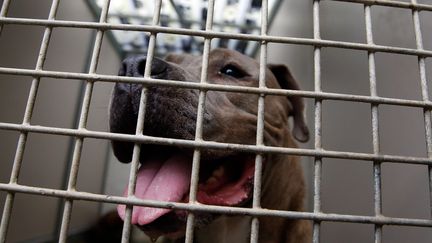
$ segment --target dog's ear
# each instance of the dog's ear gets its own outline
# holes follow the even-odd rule
[[[292,106],[292,110],[289,115],[293,117],[294,121],[293,134],[296,139],[301,142],[306,142],[309,138],[309,131],[305,121],[304,114],[304,105],[303,98],[298,96],[289,96],[288,98]],[[287,66],[278,64],[267,64],[268,68],[272,71],[282,89],[286,89],[295,90],[300,90],[299,85],[292,75],[290,71]]]

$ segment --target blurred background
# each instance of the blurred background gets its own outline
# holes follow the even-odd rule
[[[372,162],[324,158],[323,163],[322,186],[322,208],[324,212],[359,215],[374,215]],[[383,212],[384,216],[430,219],[430,209],[427,166],[389,163],[384,163],[382,170]],[[19,184],[58,189],[65,189],[74,139],[63,136],[30,133],[25,151],[22,170],[19,179]],[[323,149],[341,151],[373,153],[370,104],[340,101],[323,101]],[[8,242],[45,242],[55,239],[61,220],[62,201],[55,198],[20,194],[16,194],[8,236]],[[383,154],[423,157],[427,158],[422,109],[384,105],[379,105],[380,146]],[[122,195],[129,171],[129,166],[117,162],[110,150],[109,141],[92,139],[85,139],[78,179],[78,190],[82,191],[115,195]],[[31,124],[67,128],[76,128],[81,99],[82,81],[42,78]],[[322,48],[322,91],[347,94],[370,95],[367,52],[332,48]],[[376,53],[378,96],[421,100],[421,93],[417,57],[404,55]],[[87,29],[67,28],[54,28],[44,69],[52,71],[87,72],[89,55],[95,31]],[[321,35],[324,39],[366,43],[363,5],[333,1],[321,1]],[[0,38],[0,67],[35,69],[44,27],[17,25],[4,25]],[[411,10],[372,6],[372,21],[375,44],[411,48],[416,48]],[[297,0],[281,1],[275,13],[269,35],[312,38],[312,1]],[[269,63],[286,63],[304,90],[313,90],[313,47],[288,44],[278,44],[270,43],[268,51]],[[21,124],[31,81],[31,77],[0,75],[0,122]],[[373,242],[374,225],[336,222],[323,222],[321,228],[321,242],[349,242],[354,243]],[[88,126],[89,130],[108,131],[108,105],[113,84],[97,82],[92,97]],[[80,201],[74,201],[70,234],[78,234],[92,225],[104,213],[113,209],[114,205]],[[384,226],[383,242],[432,242],[432,232],[430,228]],[[19,132],[0,130],[0,183],[8,183],[18,139]],[[13,0],[7,17],[47,19],[51,0]],[[104,38],[97,74],[116,75],[123,55],[112,41],[115,34]],[[64,1],[60,2],[57,20],[95,21],[96,16],[86,1]],[[425,49],[432,50],[432,12],[423,11],[420,15]],[[312,211],[313,158],[303,157],[302,161],[308,186],[308,210]],[[307,115],[309,127],[314,128],[313,109],[314,100],[307,101]],[[253,55],[256,51],[254,43],[246,45],[227,45]],[[429,57],[426,68],[428,77],[432,77],[432,62]],[[6,193],[0,190],[0,210],[3,210]],[[313,148],[313,137],[309,143],[299,145],[305,148]],[[139,52],[132,44],[130,51]],[[198,52],[196,48],[191,47],[191,52]],[[431,4],[430,0],[418,1]],[[228,29],[219,29],[223,31],[235,31]],[[164,47],[167,52],[173,49]]]

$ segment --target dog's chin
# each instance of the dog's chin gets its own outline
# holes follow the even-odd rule
[[[150,238],[155,239],[159,238],[160,236],[164,236],[173,240],[181,238],[185,236],[187,217],[187,212],[182,210],[177,211],[172,211],[158,218],[154,221],[146,225],[138,226],[141,230],[145,232]],[[213,214],[205,213],[195,212],[194,224],[196,228],[200,228],[205,226],[211,223],[217,216]]]
[[[210,153],[203,152],[200,165],[198,186],[195,200],[202,204],[224,206],[243,206],[249,202],[252,194],[254,171],[254,156],[247,154],[233,154],[217,156],[214,152]],[[145,158],[140,161],[142,165],[137,174],[137,181],[135,189],[135,196],[142,199],[175,202],[188,203],[192,162],[192,152],[178,149],[170,149],[162,147],[143,147]],[[183,236],[187,219],[187,211],[144,207],[134,207],[131,220],[132,224],[136,225],[151,237],[156,238],[162,235],[172,238],[179,238]],[[195,227],[201,227],[207,225],[214,219],[215,215],[202,212],[195,212]],[[118,205],[119,216],[124,220],[125,214],[125,205]]]

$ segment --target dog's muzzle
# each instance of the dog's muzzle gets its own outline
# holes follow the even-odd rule
[[[140,160],[141,166],[138,172],[135,194],[137,198],[174,202],[188,202],[193,150],[177,147],[141,144]],[[254,158],[249,155],[237,154],[227,156],[224,151],[207,157],[203,151],[199,176],[199,182],[196,200],[203,204],[236,206],[244,204],[250,199],[254,169]],[[144,134],[150,136],[190,140],[194,139],[197,114],[198,94],[197,90],[170,87],[152,86],[147,86],[146,108],[144,122]],[[135,134],[136,126],[141,95],[142,85],[136,84],[117,83],[114,88],[110,111],[110,131],[116,133]],[[173,218],[177,220],[176,226],[167,230],[172,232],[185,226],[185,212],[175,212],[169,209],[142,207],[134,207],[131,222],[149,230],[158,227],[160,223]],[[154,57],[151,67],[151,77],[160,79],[188,81],[188,70],[183,70],[177,66]],[[143,57],[131,57],[124,60],[118,75],[134,77],[143,77],[147,59]],[[134,144],[129,142],[112,141],[115,156],[122,162],[126,163],[131,162]],[[204,129],[212,125],[211,115],[205,115]],[[125,205],[119,205],[118,210],[120,217],[125,218]]]
[[[143,56],[135,56],[133,57],[126,58],[123,62],[118,74],[119,76],[142,77],[144,76],[144,72],[147,60],[147,57]],[[168,63],[158,58],[153,58],[151,68],[151,76],[154,76],[158,78],[162,78],[166,76],[166,72],[168,67]]]

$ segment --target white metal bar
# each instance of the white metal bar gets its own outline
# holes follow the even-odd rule
[[[199,178],[199,170],[200,166],[201,152],[199,148],[195,148],[193,155],[191,178],[190,190],[189,197],[189,203],[193,204],[197,203],[196,199],[196,195],[198,186]],[[203,140],[202,136],[203,122],[204,113],[205,109],[206,91],[200,89],[198,102],[197,115],[195,137],[195,141],[199,142]],[[211,38],[205,38],[204,43],[202,59],[202,63],[200,80],[200,84],[206,84],[208,80],[208,71],[209,59],[211,44]],[[195,216],[193,213],[189,213],[187,219],[185,241],[187,243],[192,243],[193,241],[195,220]],[[215,0],[209,0],[207,9],[206,24],[205,31],[211,31],[213,27],[214,14],[214,10]]]
[[[382,154],[377,155],[364,153],[324,150],[293,148],[262,146],[239,144],[225,143],[206,141],[201,142],[188,140],[154,137],[145,135],[139,136],[134,135],[104,132],[53,127],[14,124],[10,123],[4,123],[0,122],[0,129],[15,131],[22,131],[38,133],[61,135],[79,137],[86,137],[100,139],[105,139],[119,141],[125,141],[137,143],[176,146],[190,148],[225,150],[244,152],[255,153],[281,154],[313,157],[345,159],[365,161],[378,161],[391,163],[416,164],[432,165],[432,159],[428,158],[405,156],[384,155]]]
[[[83,137],[76,137],[72,160],[69,176],[68,182],[67,191],[75,191],[76,189],[77,178],[84,139]],[[94,82],[90,81],[86,81],[83,101],[81,109],[80,119],[78,125],[78,130],[86,129],[89,111],[94,84]],[[73,204],[73,200],[66,200],[63,211],[63,216],[59,236],[59,242],[64,243],[67,241],[67,236],[68,230],[70,223]],[[104,30],[98,30],[96,36],[91,59],[89,70],[89,74],[93,74],[96,73],[104,32]],[[110,3],[110,0],[106,0],[101,11],[99,22],[102,23],[106,22]]]
[[[432,135],[431,108],[424,108],[423,112],[424,114],[425,134],[426,140],[427,154],[429,158],[432,158]],[[425,102],[429,101],[428,86],[427,78],[426,73],[426,61],[424,57],[419,57],[418,60],[420,79],[422,94],[422,98]],[[423,50],[423,40],[420,22],[419,11],[418,9],[413,9],[412,14],[415,32],[416,46],[418,50]],[[432,166],[430,165],[428,166],[429,188],[429,194],[430,212],[432,218]],[[417,0],[411,0],[411,4],[415,5],[417,4]]]
[[[315,157],[314,164],[314,190],[313,213],[321,213],[321,187],[322,165],[322,157]],[[322,99],[315,99],[315,150],[319,151],[322,150],[322,141],[321,137],[322,131]],[[314,50],[314,80],[315,92],[320,93],[322,89],[321,88],[321,47],[315,45]],[[313,0],[313,24],[314,40],[321,40],[320,31],[320,7],[319,9],[320,0]],[[320,226],[321,222],[314,220],[313,225],[313,235],[312,237],[313,243],[320,243]]]
[[[27,137],[28,133],[23,131],[20,134],[15,155],[12,169],[9,183],[13,184],[17,183],[22,164]],[[15,193],[8,192],[5,202],[2,219],[0,225],[0,242],[6,242],[7,232],[11,216]],[[29,125],[30,123],[40,81],[40,77],[35,77],[32,81],[29,93],[22,124],[25,125]],[[35,70],[40,71],[44,65],[53,27],[46,27],[44,33],[40,48]],[[51,6],[48,18],[50,20],[54,20],[59,6],[59,0],[53,0]],[[8,10],[10,2],[6,0],[3,4],[0,16],[5,16]],[[0,34],[2,29],[2,25],[0,25]]]
[[[374,210],[375,216],[381,216],[382,212],[382,208],[381,177],[381,162],[377,161],[373,161],[374,193]],[[380,153],[379,132],[378,105],[379,104],[371,104],[371,118],[372,130],[373,152],[376,156]],[[375,60],[375,52],[368,52],[369,79],[370,85],[370,93],[371,97],[377,97],[376,69]],[[364,9],[364,14],[366,30],[367,44],[374,44],[373,37],[372,25],[371,10],[371,6],[365,4]],[[382,239],[382,226],[377,224],[376,223],[374,231],[374,239],[375,243],[381,243]]]
[[[75,73],[51,71],[40,71],[27,69],[5,68],[0,66],[0,74],[40,77],[54,78],[69,79],[73,81],[80,80],[90,80],[96,82],[110,82],[133,83],[137,83],[149,86],[162,86],[204,90],[233,92],[244,93],[268,95],[293,96],[298,96],[308,98],[312,98],[324,100],[337,100],[370,103],[415,107],[428,108],[432,108],[432,101],[422,101],[382,97],[375,97],[359,95],[346,94],[326,92],[320,92],[300,90],[293,90],[275,89],[269,88],[263,89],[255,87],[249,87],[233,85],[224,85],[207,83],[203,84],[198,82],[187,82],[181,81],[146,78],[130,77],[122,77],[110,75]]]
[[[322,213],[306,212],[265,209],[257,209],[237,207],[220,206],[197,204],[169,202],[149,200],[145,200],[137,198],[129,198],[118,196],[76,191],[70,191],[13,184],[0,183],[0,190],[5,191],[11,191],[17,193],[23,193],[48,197],[63,198],[73,200],[80,200],[109,203],[142,206],[149,207],[168,208],[178,210],[186,210],[196,212],[203,212],[232,215],[242,215],[260,217],[265,216],[276,217],[280,217],[292,219],[301,219],[321,221],[342,222],[368,224],[395,225],[404,226],[432,227],[432,219],[418,219],[406,218],[366,216]]]
[[[0,13],[0,17],[6,17],[7,13],[8,12],[11,0],[4,0],[2,5]],[[0,37],[3,29],[3,24],[0,24]]]
[[[211,38],[234,39],[252,41],[265,41],[269,43],[294,44],[318,46],[370,51],[390,53],[428,57],[432,57],[432,51],[428,50],[421,50],[381,45],[368,45],[368,44],[318,39],[303,38],[272,36],[266,36],[250,34],[233,33],[213,31],[197,30],[177,28],[145,25],[121,24],[100,23],[77,21],[54,20],[56,21],[47,20],[19,18],[0,17],[0,24],[17,24],[24,25],[47,26],[58,27],[81,28],[99,29],[104,30],[115,30],[136,31],[156,33],[166,33],[182,35],[197,36],[207,38]]]
[[[129,177],[128,192],[127,198],[134,198],[137,175],[138,170],[139,166],[139,160],[141,148],[141,144],[135,143],[134,145],[130,173]],[[146,86],[141,87],[141,93],[138,113],[136,130],[135,135],[142,135],[144,130],[144,124],[148,90]],[[144,78],[149,78],[151,75],[151,69],[152,63],[154,56],[154,51],[156,43],[156,33],[151,33],[149,40],[146,62],[144,69]],[[130,241],[131,223],[131,219],[133,211],[133,205],[126,205],[124,222],[123,226],[122,237],[122,243],[127,243]],[[153,26],[159,25],[160,16],[161,12],[162,0],[155,1],[152,25]]]
[[[8,12],[11,1],[12,0],[4,0],[0,11],[0,16],[2,17],[6,17],[6,16]]]
[[[263,155],[259,153],[256,154],[255,163],[254,180],[253,197],[252,208],[257,209],[261,208],[261,199],[262,177],[262,171]],[[259,146],[264,146],[264,136],[265,112],[265,96],[261,94],[258,98],[257,120],[256,145]],[[267,57],[267,42],[262,41],[260,45],[260,52],[259,75],[259,88],[264,89],[266,88],[266,79]],[[268,32],[268,0],[263,0],[261,8],[261,36],[266,36]],[[251,225],[251,236],[250,243],[259,243],[259,217],[253,217]]]

